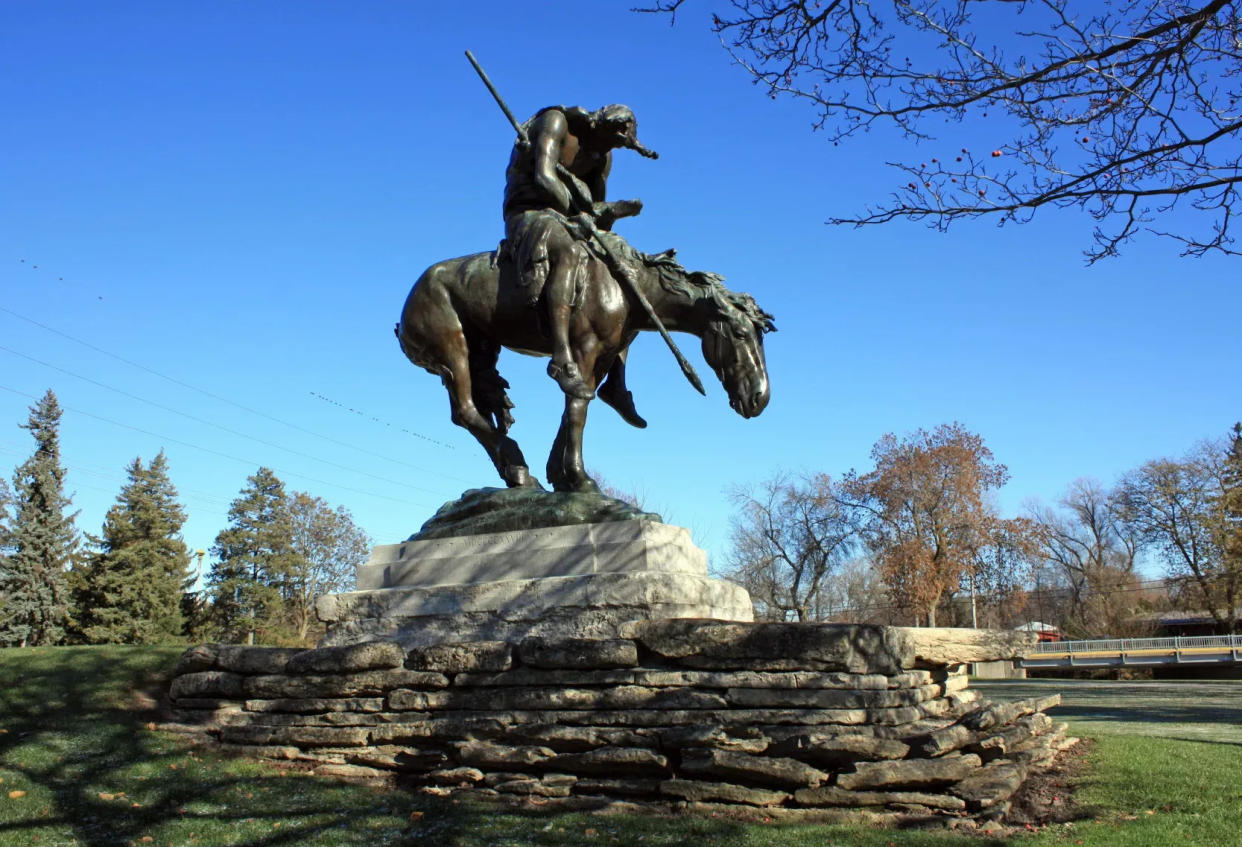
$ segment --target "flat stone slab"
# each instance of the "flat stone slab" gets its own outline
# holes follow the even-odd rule
[[[698,664],[705,660],[728,663],[747,662],[759,667],[769,664],[779,670],[793,658],[804,668],[819,668],[857,673],[897,674],[914,660],[914,651],[905,629],[871,625],[784,623],[735,623],[699,620],[638,621],[625,627],[622,634],[637,641],[652,652],[670,659],[692,659]]]
[[[422,587],[407,586],[322,596],[315,607],[320,620],[329,624],[323,647],[377,640],[397,641],[407,648],[457,642],[485,640],[516,641],[531,635],[555,638],[579,637],[598,639],[617,638],[623,625],[632,621],[673,618],[710,618],[726,621],[750,621],[754,615],[748,592],[733,583],[685,572],[644,571]]]
[[[609,573],[626,573],[650,571],[707,575],[706,553],[694,545],[687,529],[648,520],[627,520],[611,522],[539,528],[412,541],[375,547],[369,560],[357,569],[357,590],[369,590],[394,587],[425,587]]]
[[[933,627],[929,628],[903,628],[913,643],[916,666],[933,667],[955,664],[984,662],[1022,658],[1032,650],[1037,640],[1036,633],[999,630]]]

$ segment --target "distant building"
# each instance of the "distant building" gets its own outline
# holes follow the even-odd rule
[[[1064,635],[1057,627],[1038,621],[1031,621],[1015,628],[1015,631],[1024,632],[1035,632],[1039,642],[1056,642],[1064,640]]]

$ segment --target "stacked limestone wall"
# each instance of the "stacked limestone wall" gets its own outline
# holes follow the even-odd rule
[[[581,806],[622,802],[660,803],[700,809],[739,808],[831,810],[862,809],[921,816],[1000,816],[1029,773],[1049,764],[1066,742],[1063,728],[1044,714],[1060,697],[1001,705],[984,702],[969,686],[963,663],[943,660],[946,644],[901,628],[781,624],[728,624],[706,621],[654,621],[631,625],[626,638],[602,640],[527,638],[516,643],[478,642],[405,649],[391,641],[303,651],[207,645],[189,649],[177,667],[170,693],[176,721],[199,727],[225,747],[253,755],[313,763],[319,773],[371,778],[400,773],[433,794],[460,791],[542,804]]]

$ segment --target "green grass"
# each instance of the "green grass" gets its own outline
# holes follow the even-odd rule
[[[148,729],[141,699],[136,697],[172,665],[179,650],[109,647],[0,650],[0,845],[284,845],[415,845],[469,847],[601,844],[748,847],[924,847],[1000,845],[1209,845],[1219,847],[1242,843],[1242,745],[1228,741],[1189,740],[1108,733],[1103,722],[1075,726],[1096,736],[1090,773],[1081,780],[1080,800],[1098,811],[1099,820],[1050,827],[1006,841],[988,837],[856,827],[744,824],[719,818],[514,814],[472,803],[438,800],[400,791],[379,790],[310,777],[272,765],[233,759],[187,747],[180,738]]]

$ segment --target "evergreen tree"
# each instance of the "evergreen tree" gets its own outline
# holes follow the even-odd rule
[[[194,563],[189,570],[182,586],[180,609],[183,622],[182,635],[193,644],[210,638],[210,621],[211,606],[205,584],[200,586],[199,577],[202,573],[203,561],[207,551],[203,549],[197,549],[191,554],[191,559]]]
[[[187,519],[167,472],[167,460],[162,450],[145,468],[139,457],[127,468],[128,480],[105,517],[101,537],[90,539],[99,549],[75,580],[73,594],[74,621],[87,643],[165,643],[178,640],[182,629],[181,594],[188,570],[189,554],[179,532]]]
[[[6,481],[0,477],[0,622],[6,620],[5,610],[7,601],[6,587],[9,583],[10,554],[13,550],[13,540],[10,525],[10,512],[13,502],[10,490]],[[6,643],[0,639],[0,646]]]
[[[0,644],[33,645],[55,644],[62,639],[66,608],[65,572],[77,556],[79,540],[74,523],[75,513],[65,513],[72,501],[64,492],[65,469],[60,464],[59,425],[62,412],[54,393],[50,390],[30,410],[29,422],[20,426],[30,431],[37,445],[34,454],[16,470],[14,477],[14,510],[9,542],[10,552],[0,573],[0,594],[5,600],[0,616]]]
[[[262,467],[251,477],[229,509],[230,526],[219,533],[212,548],[215,557],[210,576],[213,600],[213,614],[223,639],[237,642],[244,634],[246,643],[254,643],[257,633],[262,640],[277,640],[284,625],[285,602],[292,596],[295,575],[300,566],[300,557],[294,552],[288,500],[283,484],[270,469]]]

